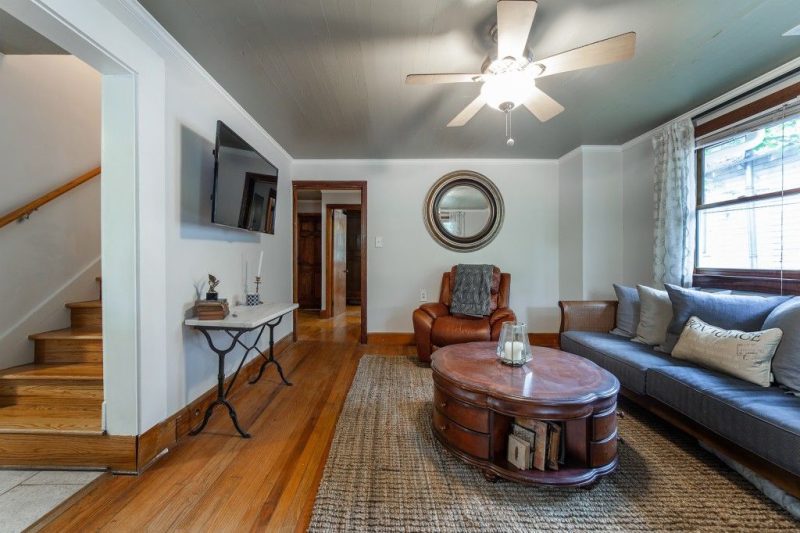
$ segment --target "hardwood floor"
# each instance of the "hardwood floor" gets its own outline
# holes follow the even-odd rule
[[[316,313],[300,313],[298,340],[278,357],[294,386],[283,386],[272,367],[258,384],[241,388],[232,399],[243,425],[254,437],[246,440],[238,437],[228,417],[217,411],[203,434],[182,438],[178,446],[139,477],[106,475],[82,498],[44,527],[43,531],[112,530],[182,530],[227,531],[238,530],[302,531],[307,528],[316,493],[337,419],[361,356],[365,354],[412,355],[415,348],[403,346],[361,346],[357,344],[360,326],[357,307],[334,319],[319,319]]]

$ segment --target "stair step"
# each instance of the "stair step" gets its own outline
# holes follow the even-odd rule
[[[91,309],[102,308],[102,301],[98,299],[99,300],[93,300],[77,302],[67,303],[65,306],[70,309]]]
[[[102,300],[96,300],[69,303],[65,306],[70,309],[71,319],[71,326],[74,328],[94,328],[98,329],[102,328]]]
[[[56,467],[77,468],[110,468],[119,472],[131,472],[136,470],[136,439],[132,437],[118,436],[111,436],[104,433],[30,431],[0,433],[0,466],[5,467],[30,468],[52,468]]]
[[[65,364],[33,364],[23,365],[2,370],[0,370],[0,381],[5,380],[17,380],[21,379],[30,380],[64,380],[87,381],[97,381],[102,382],[103,376],[103,365],[95,363],[67,363]]]
[[[47,433],[68,432],[84,434],[102,434],[101,423],[102,409],[101,402],[96,402],[92,405],[88,404],[76,404],[71,402],[67,406],[62,401],[60,405],[45,405],[24,403],[0,406],[0,434],[21,432],[30,433]]]
[[[35,363],[101,363],[103,358],[102,349],[102,331],[97,328],[68,328],[64,329],[51,331],[30,335],[29,338],[35,342]]]

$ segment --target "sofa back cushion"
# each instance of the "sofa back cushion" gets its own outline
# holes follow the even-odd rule
[[[665,342],[668,327],[672,319],[672,305],[667,292],[638,284],[637,289],[640,302],[640,317],[634,341],[651,346],[656,346]]]
[[[770,313],[764,322],[763,328],[780,328],[783,332],[783,337],[772,361],[772,370],[776,382],[788,388],[796,394],[800,394],[800,297],[794,297],[778,306]]]
[[[771,382],[771,362],[782,336],[782,331],[777,328],[753,332],[723,329],[707,323],[693,315],[687,322],[672,352],[673,357],[690,361],[704,367],[724,373],[768,388]]]
[[[791,297],[785,296],[776,296],[768,297],[711,293],[667,284],[666,289],[672,303],[673,317],[668,329],[667,339],[660,349],[670,354],[678,338],[689,319],[694,316],[705,322],[726,330],[736,330],[748,332],[760,330],[771,311]]]
[[[616,327],[610,332],[613,334],[628,337],[635,337],[637,328],[640,318],[640,301],[638,292],[636,288],[615,284],[613,285],[618,301],[616,319]]]

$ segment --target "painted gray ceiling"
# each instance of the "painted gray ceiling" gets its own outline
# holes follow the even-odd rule
[[[9,14],[0,8],[0,53],[8,55],[17,54],[66,54],[67,52]]]
[[[638,32],[637,56],[628,62],[543,79],[536,84],[565,106],[567,110],[544,125],[521,109],[512,113],[512,125],[517,142],[512,149],[504,145],[502,113],[485,108],[464,128],[445,128],[446,123],[479,93],[479,85],[406,86],[403,77],[410,73],[477,71],[492,45],[486,33],[495,20],[495,0],[173,0],[139,0],[294,158],[558,157],[582,144],[619,144],[800,55],[800,37],[781,37],[784,32],[800,23],[799,0],[541,0],[529,44],[538,58],[628,31]]]

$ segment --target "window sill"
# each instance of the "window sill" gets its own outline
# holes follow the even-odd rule
[[[718,269],[698,269],[694,271],[693,283],[694,287],[727,289],[741,291],[794,295],[800,295],[800,271],[785,271],[782,280],[778,271],[728,270]]]

